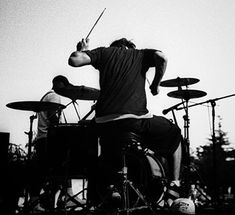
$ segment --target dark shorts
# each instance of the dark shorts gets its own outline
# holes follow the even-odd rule
[[[95,125],[97,130],[99,134],[104,135],[111,135],[117,133],[117,131],[130,131],[140,135],[143,139],[143,144],[150,149],[155,152],[163,156],[167,156],[173,153],[178,147],[181,140],[181,131],[179,127],[174,124],[169,120],[161,116],[155,116],[154,114],[153,118],[145,119],[125,119],[104,123],[96,123]]]

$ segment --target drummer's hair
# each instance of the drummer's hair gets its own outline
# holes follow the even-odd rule
[[[110,45],[110,47],[122,47],[135,49],[136,47],[136,46],[132,41],[128,40],[125,38],[121,38],[121,39],[113,41]]]
[[[53,89],[54,87],[57,83],[62,82],[66,87],[69,83],[68,79],[64,76],[61,75],[57,75],[59,76],[54,77],[52,81],[53,85]]]

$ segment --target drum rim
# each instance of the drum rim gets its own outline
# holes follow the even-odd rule
[[[147,177],[157,178],[157,177],[162,179],[158,179],[164,181],[166,178],[166,173],[162,164],[159,158],[159,156],[156,156],[152,153],[148,151],[148,150],[144,152],[141,149],[140,151],[136,150],[129,150],[127,153],[127,161],[128,159],[128,155],[134,155],[135,157],[135,159],[139,159],[139,162],[141,162],[142,167],[144,168],[145,174],[147,174]],[[162,175],[161,177],[159,176],[154,176],[152,173],[151,165],[150,162],[147,157],[151,157],[158,166]],[[152,200],[154,204],[157,205],[163,200],[164,196],[165,189],[166,185],[163,183],[162,182],[161,192],[160,190],[158,194],[158,198],[150,200],[151,202]],[[149,186],[146,190],[151,189]],[[137,164],[139,165],[141,164]]]

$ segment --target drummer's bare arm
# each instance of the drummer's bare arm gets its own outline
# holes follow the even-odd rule
[[[70,66],[75,67],[80,67],[85,65],[89,65],[91,62],[91,60],[89,56],[84,52],[78,51],[76,51],[72,53],[69,58],[68,63]]]
[[[154,55],[155,73],[154,78],[150,86],[150,88],[152,95],[157,95],[159,92],[159,85],[162,78],[165,72],[167,64],[167,59],[163,53],[159,51],[155,51]]]
[[[69,65],[73,67],[78,67],[86,65],[89,65],[91,62],[91,60],[89,56],[84,52],[81,51],[88,50],[88,46],[89,40],[87,39],[82,39],[77,45],[77,51],[73,52],[70,56],[68,62]]]

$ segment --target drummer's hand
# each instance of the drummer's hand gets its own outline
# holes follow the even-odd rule
[[[77,51],[83,51],[88,50],[89,43],[89,39],[83,39],[79,42],[78,43],[76,49],[77,47]]]
[[[156,87],[155,85],[151,84],[149,88],[150,88],[152,95],[154,95],[154,96],[159,94],[159,90],[160,92],[159,87],[159,86]]]

